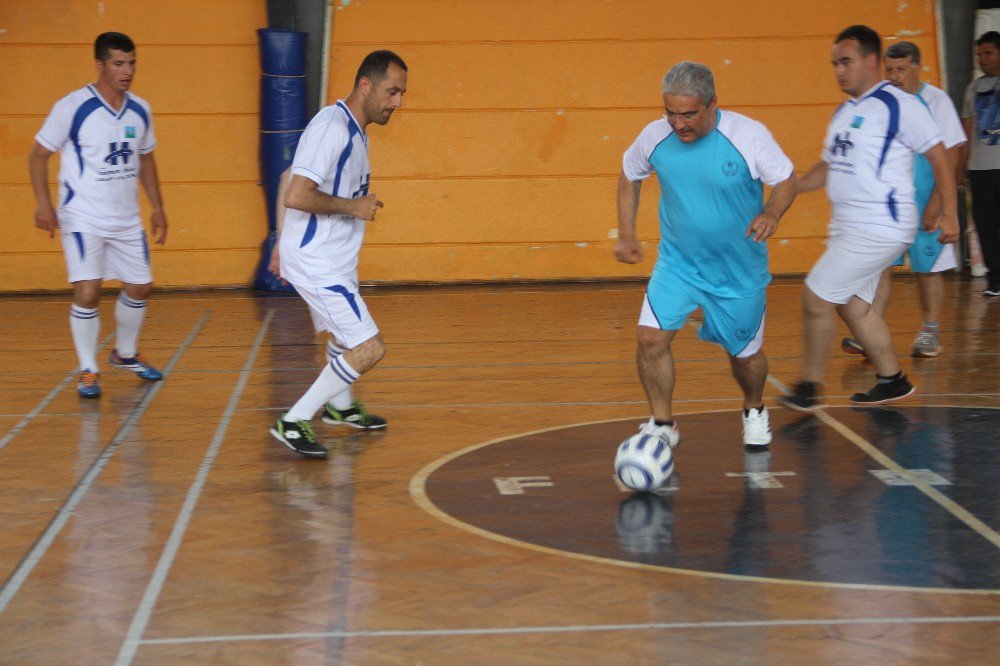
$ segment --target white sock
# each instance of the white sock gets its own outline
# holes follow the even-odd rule
[[[342,357],[338,356],[333,362],[327,364],[313,384],[299,400],[282,418],[287,421],[311,420],[318,410],[358,379],[359,375],[347,364]]]
[[[343,411],[349,408],[353,405],[353,394],[349,385],[348,387],[334,397],[329,403],[333,408],[339,411]],[[327,342],[327,360],[331,363],[346,350],[342,349],[331,340]]]
[[[116,325],[116,352],[120,358],[131,358],[135,356],[137,351],[137,339],[145,316],[147,300],[140,301],[130,298],[123,289],[116,303],[115,309]]]
[[[79,361],[79,369],[82,371],[99,372],[96,360],[96,351],[100,330],[99,308],[84,308],[75,304],[71,304],[70,323],[71,334]]]

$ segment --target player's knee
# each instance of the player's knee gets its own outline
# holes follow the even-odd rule
[[[663,352],[669,349],[670,336],[668,332],[645,326],[638,326],[637,339],[640,353],[651,355],[655,355]]]
[[[100,281],[88,281],[86,282],[74,283],[74,294],[73,301],[77,306],[90,309],[95,308],[99,305],[100,299]]]
[[[131,298],[135,300],[146,300],[151,296],[153,289],[152,283],[146,284],[126,284],[124,287],[126,294]]]

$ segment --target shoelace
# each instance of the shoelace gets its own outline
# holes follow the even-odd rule
[[[314,434],[310,424],[305,421],[298,421],[297,424],[301,430],[306,441],[310,443],[316,443],[317,441]]]
[[[915,345],[926,344],[933,346],[936,346],[937,342],[934,334],[925,331],[921,331],[918,335],[915,341]]]
[[[97,384],[99,375],[96,373],[86,371],[81,373],[80,377],[80,381],[83,385],[88,387],[93,386]]]

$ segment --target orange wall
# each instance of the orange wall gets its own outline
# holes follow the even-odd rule
[[[153,247],[154,277],[160,286],[232,285],[249,283],[267,226],[257,158],[259,76],[260,72],[255,30],[267,24],[264,0],[231,0],[207,2],[200,0],[64,0],[58,1],[0,0],[0,145],[0,198],[3,202],[0,230],[0,282],[5,290],[66,289],[65,268],[59,242],[33,227],[34,204],[27,173],[27,157],[36,133],[55,100],[95,79],[91,44],[98,33],[113,30],[128,33],[137,44],[138,69],[132,91],[151,102],[158,145],[155,151],[170,228],[167,245]],[[52,157],[49,170],[54,198],[59,156]],[[143,195],[144,219],[148,219]]]
[[[927,81],[938,81],[933,3],[860,0],[683,3],[664,0],[334,0],[328,102],[348,94],[360,58],[375,48],[394,48],[407,62],[411,70],[405,106],[386,127],[371,126],[373,187],[387,207],[370,226],[360,268],[363,281],[395,281],[591,278],[646,275],[652,264],[630,267],[612,260],[616,181],[622,153],[644,125],[661,114],[659,83],[668,66],[683,58],[705,62],[715,71],[721,105],[765,121],[801,173],[817,159],[827,118],[841,99],[828,65],[830,40],[844,26],[861,21],[873,26],[887,38],[904,34],[924,49]],[[257,160],[258,57],[254,30],[267,24],[264,0],[61,0],[1,0],[0,9],[0,161],[0,278],[7,291],[65,288],[65,271],[58,243],[32,227],[34,205],[27,176],[27,154],[46,113],[59,97],[93,79],[91,40],[105,29],[128,32],[138,44],[139,69],[134,90],[153,105],[159,145],[156,152],[171,229],[167,246],[154,248],[154,276],[161,287],[249,284],[267,226]],[[805,272],[820,252],[828,212],[821,192],[800,197],[771,244],[773,272]],[[655,181],[645,185],[639,226],[652,256],[657,236]]]

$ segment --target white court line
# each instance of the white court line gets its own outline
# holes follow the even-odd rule
[[[220,420],[213,438],[200,464],[196,477],[189,490],[152,576],[147,586],[116,659],[116,664],[130,664],[133,660],[163,586],[191,519],[201,493],[238,403],[244,390],[261,345],[276,310],[270,309],[265,316],[229,401]]]
[[[996,547],[1000,549],[1000,534],[999,534],[960,505],[912,473],[855,432],[827,413],[825,409],[821,408],[812,414],[833,429],[885,468],[894,472],[933,501],[939,505],[968,527],[986,539]],[[784,393],[789,394],[789,388],[779,380],[768,374],[767,381]]]
[[[377,638],[400,637],[533,634],[538,633],[575,633],[621,631],[694,630],[710,630],[732,628],[807,627],[836,625],[943,624],[1000,623],[1000,616],[977,616],[973,617],[920,617],[797,619],[749,621],[720,621],[597,625],[583,625],[454,629],[348,631],[188,637],[152,639],[141,640],[142,645],[161,645],[230,642],[342,638]]]
[[[51,402],[70,382],[76,375],[78,371],[74,370],[67,374],[65,378],[30,412],[5,435],[0,441],[0,449],[2,449],[51,403]],[[112,332],[103,340],[98,348],[98,353],[108,344],[115,332]],[[2,612],[2,607],[0,607],[0,612]]]
[[[47,551],[90,488],[121,444],[130,433],[164,383],[158,380],[146,393],[130,413],[111,441],[103,450],[71,492],[67,499],[27,555],[23,558],[7,581],[0,588],[0,616],[14,597],[23,583]],[[198,321],[182,345],[175,353],[164,369],[164,374],[168,375],[198,334],[212,311],[206,311]]]

